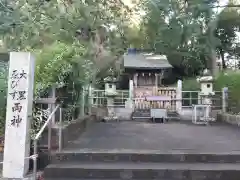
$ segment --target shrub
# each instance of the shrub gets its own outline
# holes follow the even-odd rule
[[[6,109],[6,105],[7,101],[6,102],[7,88],[7,75],[8,77],[7,65],[5,65],[1,64],[0,67],[0,136],[3,135],[5,126]]]
[[[235,113],[239,113],[240,111],[240,72],[238,71],[228,71],[230,72],[222,73],[217,77],[217,78],[214,84],[214,87],[217,89],[221,89],[225,87],[228,87],[229,94],[228,95],[228,104],[229,110]]]
[[[200,85],[197,81],[196,78],[192,78],[188,79],[184,79],[183,82],[182,87],[183,85],[182,90],[187,92],[183,92],[182,95],[183,100],[182,102],[183,104],[181,105],[191,107],[193,103],[194,104],[197,104],[198,102],[198,92],[195,92],[200,90]]]
[[[183,82],[182,86],[184,87],[182,87],[183,91],[199,91],[200,89],[200,85],[197,81],[196,78],[193,78],[189,79],[184,79]]]
[[[227,71],[229,72],[221,73],[220,73],[214,82],[214,90],[217,91],[221,91],[223,87],[228,87],[229,92],[228,97],[228,102],[227,100],[229,111],[230,111],[234,113],[239,113],[240,111],[240,72],[238,71]],[[183,91],[197,91],[200,89],[200,85],[196,80],[196,78],[191,78],[193,79],[187,79],[183,80]],[[184,95],[183,93],[183,98],[189,98],[189,93],[185,93]]]

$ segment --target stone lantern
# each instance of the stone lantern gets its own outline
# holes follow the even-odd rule
[[[116,87],[116,82],[117,82],[116,78],[112,77],[108,77],[104,79],[105,85],[105,96],[114,98],[117,94]]]
[[[108,77],[104,79],[105,85],[105,95],[107,99],[107,105],[108,113],[108,117],[103,118],[106,120],[114,119],[117,119],[117,117],[115,117],[114,104],[114,99],[117,95],[116,86],[117,79],[114,77],[108,76],[110,77]]]
[[[203,72],[203,76],[198,79],[197,79],[200,84],[201,88],[199,95],[200,102],[196,105],[193,105],[193,111],[192,122],[195,124],[206,124],[206,126],[209,122],[210,121],[216,121],[214,120],[216,119],[212,118],[211,111],[212,100],[212,96],[216,94],[215,93],[213,90],[213,78],[209,70],[207,69],[206,68]]]
[[[203,72],[202,78],[201,76],[198,80],[200,84],[201,90],[199,95],[200,95],[202,102],[201,104],[210,104],[210,105],[212,104],[211,100],[211,96],[215,95],[215,92],[213,90],[213,77],[208,69],[205,69]]]

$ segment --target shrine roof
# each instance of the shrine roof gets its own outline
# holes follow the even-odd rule
[[[141,53],[129,53],[124,55],[124,66],[125,68],[136,69],[161,69],[172,68],[172,66],[168,61],[166,56],[162,55],[158,55],[150,53],[151,54]]]

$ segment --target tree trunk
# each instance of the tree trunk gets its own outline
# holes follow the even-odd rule
[[[220,53],[220,54],[222,62],[222,69],[226,69],[225,57],[224,56],[225,54],[223,50],[221,48]]]
[[[216,77],[217,73],[217,66],[216,57],[217,57],[216,53],[215,48],[211,48],[211,52],[209,60],[210,62],[209,63],[209,67],[210,65],[209,69],[211,72],[213,77]]]

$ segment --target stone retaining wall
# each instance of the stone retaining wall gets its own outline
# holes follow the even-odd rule
[[[91,109],[91,115],[88,115],[86,116],[72,121],[62,127],[62,148],[66,147],[67,146],[69,142],[76,140],[83,132],[95,122],[100,120],[105,116],[107,115],[107,111],[106,108],[100,107],[102,108],[96,107],[95,107]],[[59,128],[56,124],[56,127],[52,129],[52,149],[57,149],[59,144]],[[47,135],[46,133],[44,140],[45,138],[45,144],[47,144]]]
[[[132,113],[132,109],[131,108],[119,107],[115,107],[114,110],[116,115],[119,119],[120,120],[132,120],[131,117]]]
[[[108,112],[107,108],[105,107],[92,107],[91,110],[91,115],[95,117],[96,120],[102,120],[103,117],[107,116]]]
[[[86,116],[82,118],[77,119],[66,124],[62,127],[62,148],[64,148],[71,142],[75,140],[95,122],[102,118],[102,117],[107,115],[106,114],[107,110],[104,108],[93,108],[92,111],[91,115]],[[39,155],[38,164],[38,168],[41,169],[45,168],[50,162],[51,160],[49,152],[47,151],[48,137],[48,130],[46,127],[46,129],[43,133],[39,143],[38,150]],[[56,126],[52,128],[51,135],[51,143],[52,147],[51,148],[53,151],[58,149],[59,143],[59,129],[57,124]],[[33,167],[33,163],[31,159],[30,161],[30,169],[31,171]],[[31,154],[33,153],[33,149],[31,147]]]
[[[180,119],[183,120],[187,120],[191,121],[192,120],[192,116],[193,112],[192,108],[182,108],[181,112],[179,112]],[[221,110],[213,110],[211,113],[211,117],[216,118],[217,118],[217,117]]]
[[[228,123],[228,124],[240,126],[240,115],[234,115],[226,113],[219,113],[217,116],[217,121],[222,122]]]

